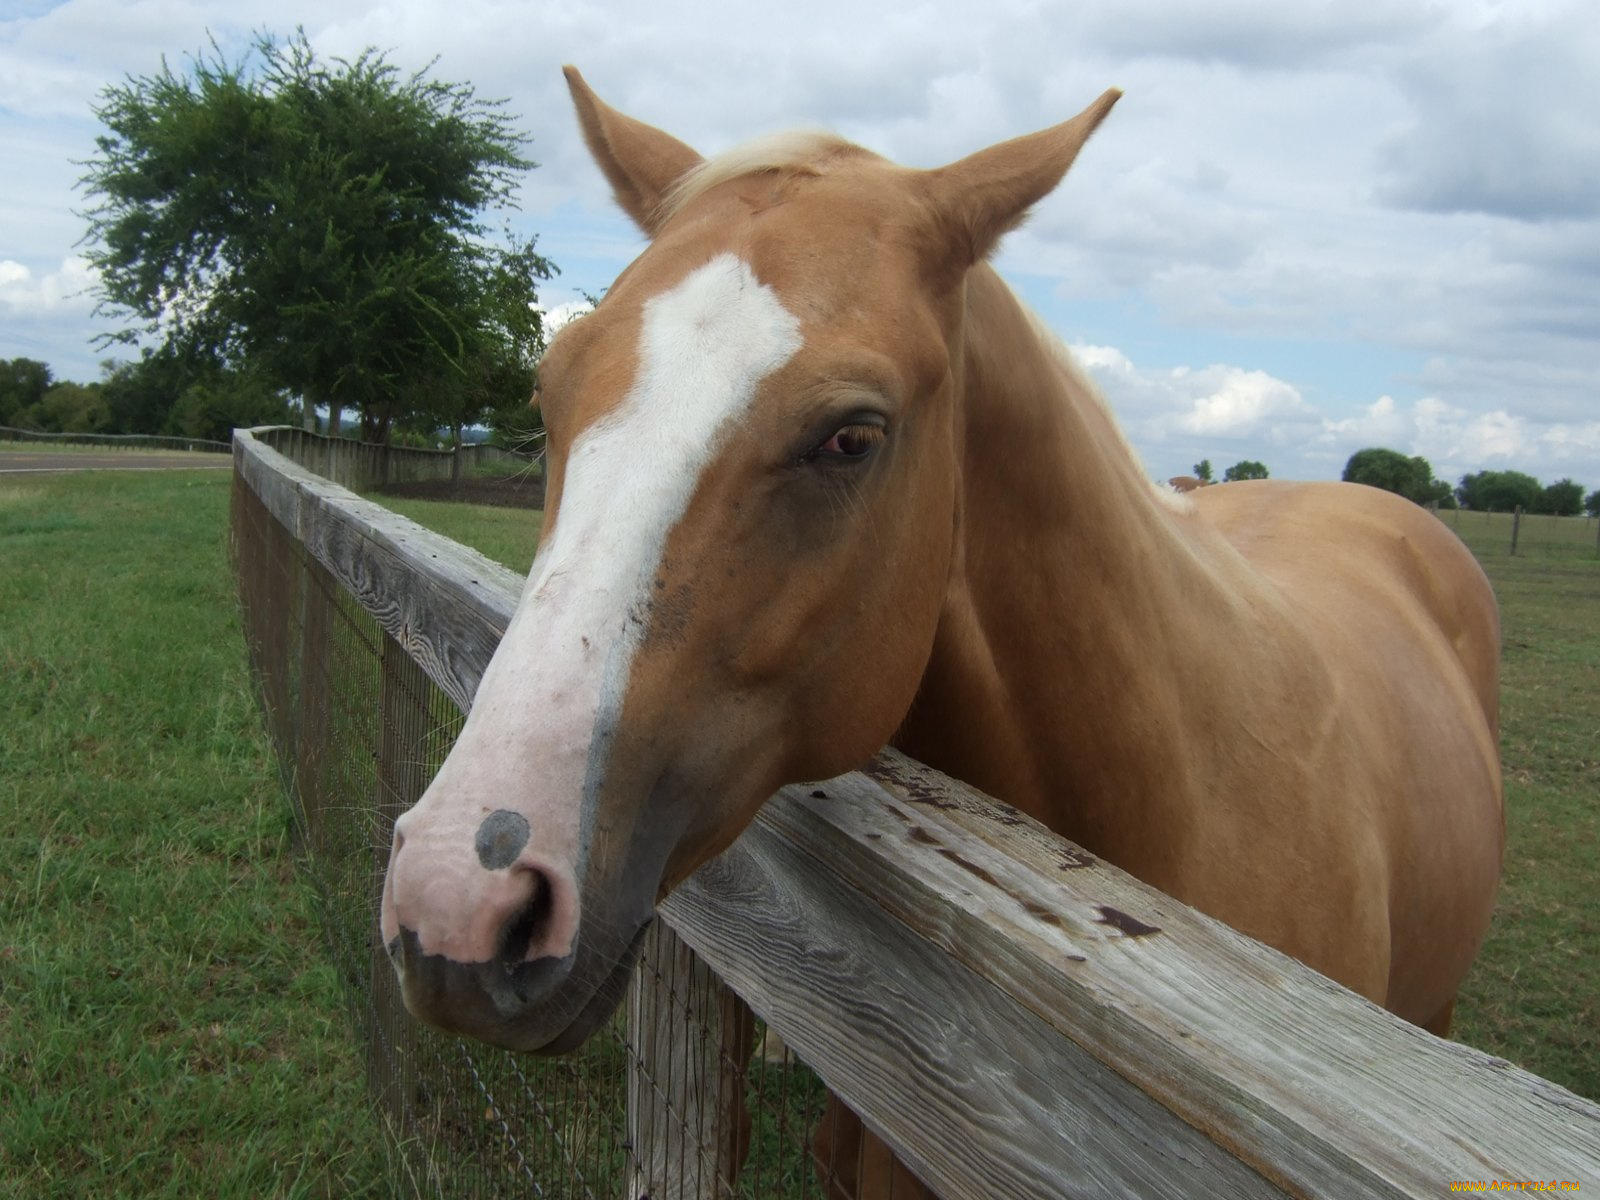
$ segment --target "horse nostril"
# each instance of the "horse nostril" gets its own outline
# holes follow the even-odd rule
[[[554,906],[551,886],[546,876],[539,872],[531,872],[533,885],[530,897],[501,931],[498,948],[498,961],[513,966],[527,960],[533,947],[543,942],[548,931]]]
[[[530,840],[530,825],[522,814],[509,810],[497,810],[484,819],[475,835],[475,849],[481,865],[489,871],[511,867]]]

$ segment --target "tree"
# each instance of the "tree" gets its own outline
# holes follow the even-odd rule
[[[462,305],[473,321],[466,329],[451,375],[431,390],[431,400],[418,411],[418,422],[429,421],[429,428],[449,428],[453,445],[460,445],[463,427],[479,424],[529,426],[529,406],[536,367],[545,345],[542,311],[530,302],[539,282],[549,278],[554,267],[535,251],[533,241],[523,242],[507,232],[508,248],[495,259],[480,279],[469,281]]]
[[[17,425],[24,411],[40,403],[54,382],[50,368],[42,362],[20,357],[13,359],[0,361],[0,425]]]
[[[87,213],[89,258],[99,273],[100,309],[132,319],[113,340],[155,336],[178,360],[224,364],[305,400],[307,412],[326,406],[334,431],[346,405],[361,413],[364,429],[380,440],[397,421],[437,398],[422,388],[465,378],[483,320],[479,298],[511,252],[487,244],[481,213],[508,204],[520,174],[535,165],[520,154],[525,141],[495,102],[480,101],[469,86],[431,80],[425,71],[405,78],[372,49],[352,61],[318,62],[302,31],[283,45],[264,34],[254,42],[255,70],[228,62],[214,46],[178,75],[171,68],[106,89],[95,112],[106,128],[82,183],[96,203]]]
[[[1600,517],[1600,488],[1586,496],[1584,503],[1584,509],[1586,514],[1590,517]]]
[[[1519,506],[1526,511],[1532,511],[1542,490],[1537,480],[1525,473],[1514,471],[1483,471],[1463,477],[1456,493],[1462,506],[1480,511],[1510,511]]]
[[[1581,486],[1567,477],[1557,482],[1546,486],[1540,490],[1531,511],[1562,516],[1578,515],[1583,509],[1583,495]]]
[[[1431,464],[1421,456],[1407,456],[1390,449],[1375,447],[1356,451],[1348,461],[1342,475],[1344,481],[1364,484],[1393,492],[1419,504],[1442,503],[1449,497],[1449,485],[1434,479]]]
[[[1214,482],[1213,471],[1209,458],[1206,458],[1194,465],[1193,470],[1194,476],[1204,484],[1210,484]]]
[[[1225,482],[1260,479],[1267,479],[1269,475],[1268,468],[1259,461],[1249,460],[1243,460],[1225,470],[1224,477]]]
[[[54,384],[37,402],[17,415],[23,428],[46,432],[95,433],[107,432],[111,427],[110,413],[99,384],[82,385],[71,381]]]

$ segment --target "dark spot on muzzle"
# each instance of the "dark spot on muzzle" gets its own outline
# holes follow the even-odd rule
[[[510,867],[517,859],[529,841],[530,829],[528,821],[521,814],[508,810],[497,810],[484,819],[475,836],[475,847],[480,863],[485,869],[494,870]]]

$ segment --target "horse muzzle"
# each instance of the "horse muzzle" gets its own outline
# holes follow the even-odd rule
[[[383,895],[380,923],[381,937],[398,974],[407,1008],[428,1024],[507,1048],[555,1054],[574,1047],[607,1017],[623,995],[641,933],[652,915],[651,895],[632,905],[606,888],[592,905],[585,903],[570,855],[541,843],[524,818],[506,809],[464,821],[454,810],[421,805],[397,821]]]
[[[386,945],[408,1009],[417,1017],[438,1028],[510,1050],[549,1055],[564,1054],[578,1047],[607,1020],[624,996],[648,921],[644,922],[618,955],[586,951],[582,941],[568,957],[464,963],[422,951],[416,933],[404,928]]]

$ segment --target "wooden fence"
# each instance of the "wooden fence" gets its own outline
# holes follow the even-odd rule
[[[780,791],[736,844],[681,886],[660,909],[663,942],[640,967],[610,1082],[622,1123],[616,1171],[591,1166],[581,1189],[526,1171],[531,1194],[665,1197],[808,1194],[806,1152],[751,1183],[739,1100],[767,1070],[750,1051],[747,1004],[939,1194],[948,1197],[1440,1196],[1459,1183],[1600,1184],[1600,1107],[1519,1068],[1405,1024],[1304,967],[1152,890],[1008,808],[891,751],[860,773]],[[369,805],[359,859],[365,908],[344,920],[357,994],[394,991],[374,926],[378,882],[391,818],[419,795],[469,701],[518,597],[520,576],[314,476],[247,432],[236,433],[235,550],[265,708],[302,811]],[[316,669],[345,655],[380,679],[365,743],[375,774],[334,797],[326,779],[328,753],[348,731],[307,699]],[[420,1112],[421,1078],[441,1055],[480,1055],[479,1049],[411,1051],[402,1041],[422,1033],[390,1018],[366,1022],[385,1065],[374,1077],[391,1113]],[[375,634],[355,649],[335,647],[328,606],[368,620]],[[428,685],[446,699],[422,720],[399,720],[401,693]],[[542,1084],[524,1082],[515,1094],[542,1110],[556,1106]],[[438,1144],[435,1131],[396,1116],[402,1135]],[[545,1122],[555,1140],[579,1141],[568,1118]],[[506,1142],[491,1128],[486,1154],[507,1158]],[[695,1038],[659,1036],[692,1019]],[[500,1126],[508,1105],[496,1098],[485,1109]],[[512,1145],[525,1168],[533,1157],[525,1139]],[[411,1166],[422,1191],[436,1169]]]
[[[252,430],[252,437],[328,480],[355,490],[366,490],[391,484],[434,480],[457,479],[481,466],[531,467],[534,458],[487,444],[470,444],[451,451],[399,447],[325,436],[292,426],[274,426]]]
[[[0,425],[0,441],[14,440],[52,445],[69,444],[98,446],[104,448],[129,448],[228,453],[231,449],[230,443],[191,437],[132,434],[105,434],[27,430]]]

